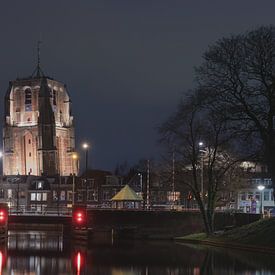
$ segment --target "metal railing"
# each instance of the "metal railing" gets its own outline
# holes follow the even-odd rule
[[[22,208],[17,209],[17,207],[10,207],[9,210],[9,215],[31,216],[64,216],[68,217],[72,216],[72,209],[70,208],[47,208],[39,210],[34,210]]]

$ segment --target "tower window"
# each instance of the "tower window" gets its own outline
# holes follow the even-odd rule
[[[31,157],[31,152],[29,152],[29,157]]]
[[[32,95],[31,88],[30,90],[29,88],[25,90],[25,111],[32,111]]]
[[[56,106],[57,100],[57,94],[56,90],[53,90],[53,105]]]
[[[51,92],[52,102],[52,106],[54,111],[56,111],[57,99],[57,91],[53,89]]]
[[[29,138],[28,143],[31,144],[31,139],[30,140]]]

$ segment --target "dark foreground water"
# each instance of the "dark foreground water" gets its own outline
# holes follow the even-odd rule
[[[7,243],[0,246],[0,275],[7,274],[17,275],[30,274],[43,274],[47,275],[68,274],[74,274],[78,275],[82,274],[91,275],[96,274],[109,275],[145,275],[149,274],[164,275],[171,275],[190,274],[194,275],[205,274],[215,274],[219,275],[228,274],[243,274],[247,275],[254,274],[275,274],[275,255],[262,254],[241,252],[236,250],[222,249],[200,246],[193,246],[170,242],[128,242],[102,243],[90,245],[88,248],[74,243],[70,241],[63,241],[60,235],[44,232],[11,232]]]

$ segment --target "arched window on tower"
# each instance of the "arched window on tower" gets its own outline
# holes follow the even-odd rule
[[[54,111],[56,111],[57,99],[57,91],[53,89],[51,93],[52,97],[52,106]]]
[[[27,88],[25,91],[25,111],[32,111],[32,94],[31,89]]]

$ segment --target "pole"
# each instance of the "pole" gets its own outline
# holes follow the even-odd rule
[[[204,200],[204,189],[203,174],[203,168],[204,164],[203,159],[203,151],[201,151],[201,189],[202,203]]]
[[[60,194],[61,196],[60,191],[61,178],[60,167],[59,169],[59,173],[58,188],[57,194],[58,198],[58,217],[60,214]]]
[[[86,148],[86,155],[85,160],[86,166],[85,164],[86,168],[86,174],[85,183],[86,199],[86,205],[87,207],[88,195],[88,148]]]
[[[18,215],[19,209],[19,179],[17,179],[17,206],[16,207],[17,211],[17,215]]]
[[[143,200],[142,203],[143,206],[142,207],[144,210],[144,205],[143,190],[143,177],[141,171],[140,173],[138,173],[139,178],[140,176],[140,192],[142,200]]]
[[[261,192],[261,215],[263,215],[263,189]]]
[[[175,151],[173,151],[172,164],[172,209],[174,209],[175,205]]]
[[[140,174],[140,187],[141,193],[141,197],[143,197],[143,178],[141,177],[143,177],[141,172]]]
[[[150,206],[150,177],[149,179],[150,175],[150,162],[151,161],[147,160],[147,188],[146,192],[147,190],[146,195],[146,209],[149,210]]]
[[[75,198],[75,173],[73,173],[73,187],[72,185],[73,189],[72,204],[72,206],[74,206]]]

